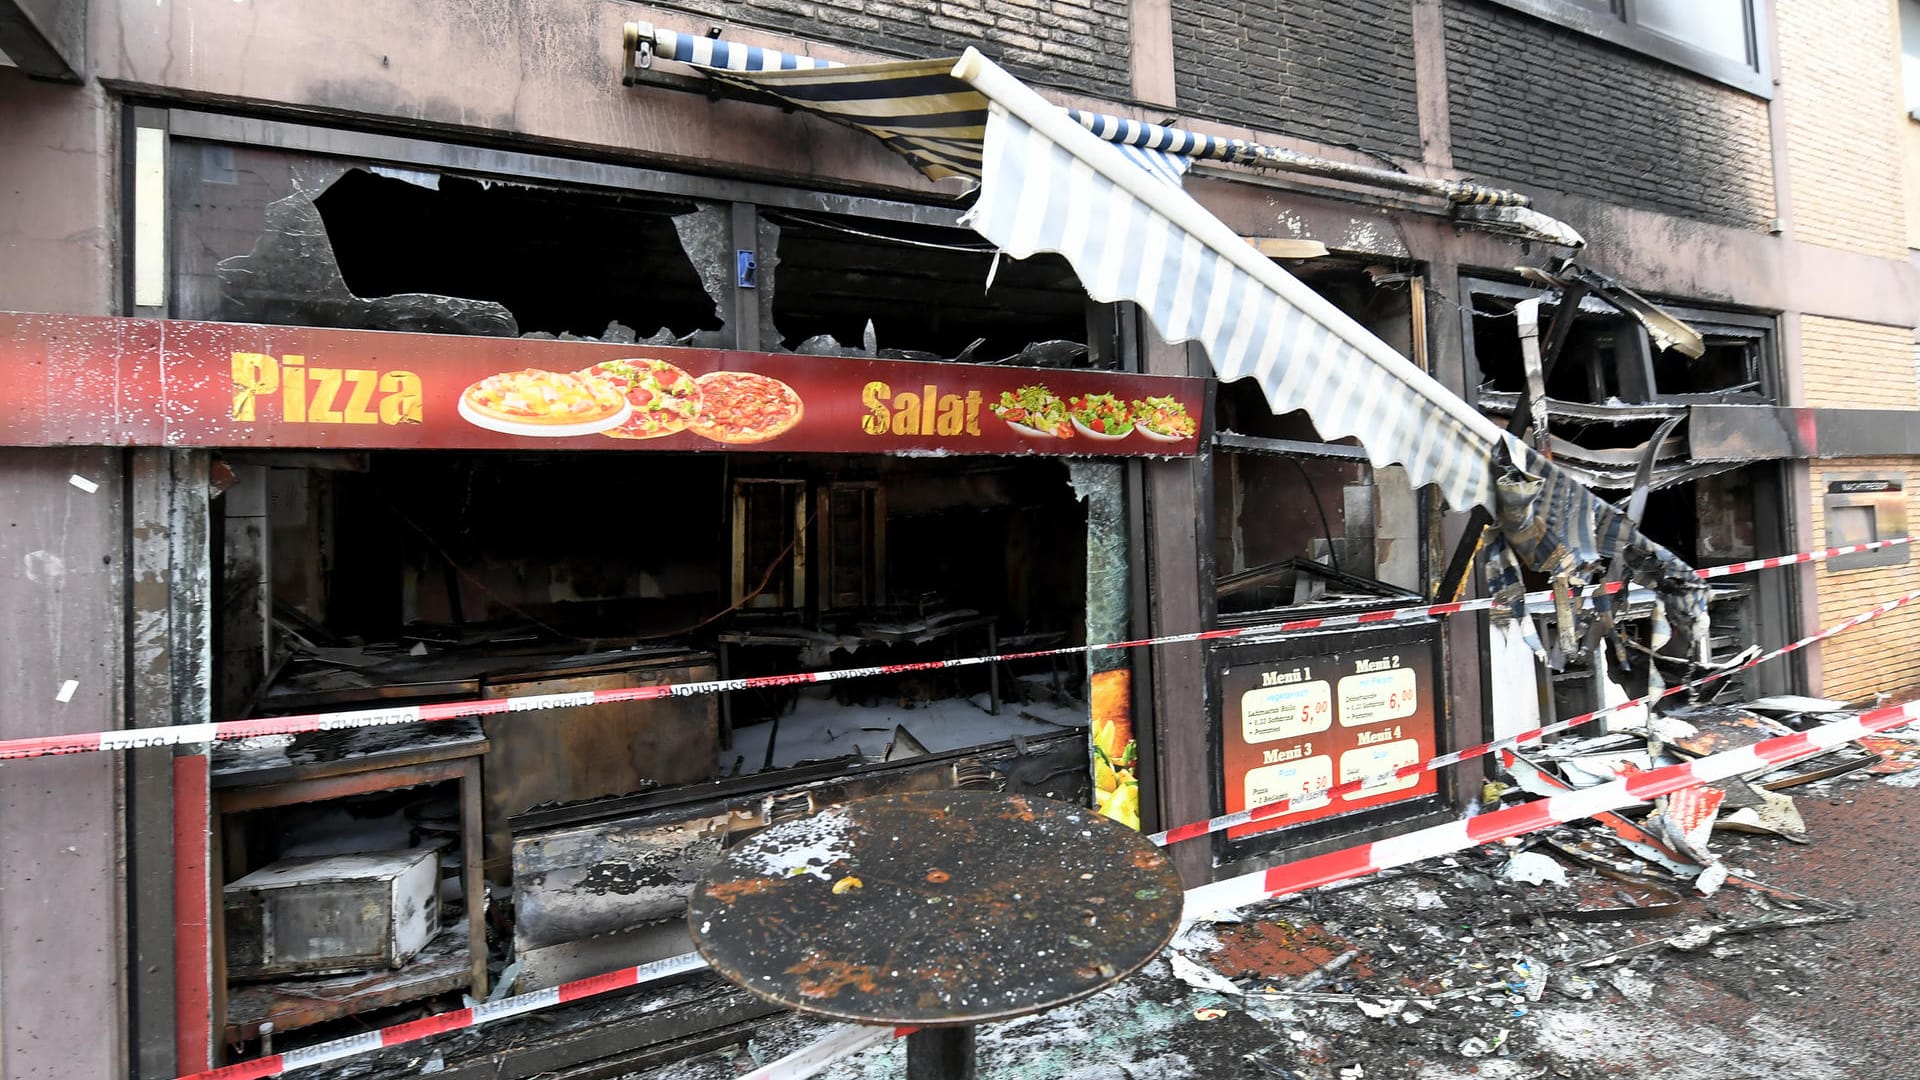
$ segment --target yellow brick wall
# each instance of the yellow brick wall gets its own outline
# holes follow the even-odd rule
[[[1911,605],[1834,637],[1821,645],[1822,693],[1831,698],[1852,699],[1883,691],[1899,694],[1920,687],[1920,605]],[[1914,552],[1907,563],[1894,566],[1835,571],[1819,563],[1815,571],[1820,628],[1826,627],[1920,587],[1920,552]],[[1826,547],[1824,496],[1831,481],[1875,477],[1901,478],[1906,496],[1909,532],[1920,525],[1920,459],[1896,458],[1812,463],[1812,509],[1814,545]]]
[[[1789,198],[1796,237],[1810,243],[1891,258],[1906,256],[1904,112],[1896,9],[1885,0],[1785,0],[1775,5],[1780,59],[1778,104],[1783,108]]]
[[[1806,405],[1817,407],[1891,409],[1920,408],[1920,371],[1916,367],[1916,342],[1914,329],[1807,315],[1800,318],[1801,341],[1798,360],[1803,372]]]

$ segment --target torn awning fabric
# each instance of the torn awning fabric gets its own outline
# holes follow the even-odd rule
[[[699,67],[713,78],[781,97],[802,109],[826,99],[816,91],[822,87],[859,85],[859,92],[843,100],[865,99],[866,104],[857,108],[814,109],[875,134],[936,180],[954,176],[978,177],[977,156],[956,143],[938,145],[934,140],[957,139],[967,117],[985,123],[985,96],[950,73],[958,60],[906,61],[854,66],[629,23],[626,48],[629,75],[654,55]],[[1144,166],[1176,178],[1199,159],[1253,167],[1303,172],[1335,180],[1392,187],[1445,199],[1463,219],[1577,250],[1585,241],[1568,226],[1531,210],[1531,200],[1522,193],[1459,180],[1435,178],[1337,161],[1241,139],[1202,133],[1069,108],[1067,115]],[[896,119],[920,111],[944,114],[948,131],[940,135],[899,131]],[[916,146],[916,134],[927,134],[929,145]],[[806,73],[832,72],[817,78]]]
[[[917,169],[932,179],[978,178],[989,103],[986,95],[952,74],[957,58],[850,65],[634,24],[628,30],[630,50],[649,44],[659,57],[698,66],[715,78],[780,98],[791,105],[863,130],[912,162]],[[1120,147],[1134,163],[1175,184],[1203,151],[1226,140],[1115,117],[1069,110],[1075,120]]]
[[[1708,634],[1708,589],[1684,561],[1634,528],[1625,515],[1532,448],[1508,434],[1499,442],[1494,514],[1497,530],[1485,548],[1488,587],[1510,617],[1526,625],[1526,586],[1518,568],[1522,564],[1554,579],[1590,582],[1600,579],[1618,554],[1627,580],[1656,589],[1664,599],[1664,618],[1655,618],[1655,644],[1676,625],[1704,660]],[[1590,617],[1608,621],[1615,598],[1596,594]],[[1583,620],[1565,628],[1568,638],[1584,638]],[[1538,654],[1546,652],[1529,631],[1528,643]]]
[[[1303,409],[1323,438],[1356,437],[1374,466],[1403,465],[1416,486],[1433,484],[1453,508],[1497,508],[1495,477],[1513,462],[1546,481],[1550,497],[1536,501],[1539,532],[1565,543],[1513,543],[1523,561],[1565,548],[1585,570],[1604,566],[1622,546],[1664,554],[1634,562],[1636,581],[1662,591],[1678,626],[1692,628],[1703,596],[1690,568],[1640,535],[1617,510],[1517,442],[1486,417],[1239,237],[1156,169],[1141,167],[1138,149],[1177,159],[1191,145],[1168,143],[1175,129],[1071,113],[1054,105],[972,49],[955,61],[922,61],[844,66],[789,60],[769,50],[715,50],[703,39],[649,30],[663,57],[697,62],[702,48],[714,62],[708,73],[872,132],[931,177],[977,176],[980,193],[963,221],[1012,258],[1052,252],[1066,259],[1093,300],[1137,303],[1168,343],[1200,342],[1221,381],[1256,379],[1275,415]]]

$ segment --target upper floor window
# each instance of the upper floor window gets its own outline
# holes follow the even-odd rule
[[[1914,119],[1920,120],[1920,0],[1902,0],[1899,7],[1904,97],[1904,107]]]
[[[1647,30],[1749,67],[1755,66],[1754,48],[1751,39],[1750,0],[1637,0],[1627,12],[1629,21]]]
[[[1766,50],[1765,5],[1756,0],[1492,0],[1500,4],[1647,55],[1762,97],[1771,97]],[[1903,10],[1913,4],[1904,0]]]

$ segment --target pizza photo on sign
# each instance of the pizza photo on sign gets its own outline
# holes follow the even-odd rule
[[[462,392],[458,408],[460,415],[475,426],[505,434],[560,437],[597,434],[625,423],[633,410],[623,392],[607,380],[588,375],[532,369],[494,374],[471,385]]]
[[[782,435],[801,421],[804,405],[799,395],[787,384],[777,379],[749,372],[719,371],[700,376],[697,381],[700,403],[698,412],[688,425],[688,429],[705,438],[727,444],[749,444],[767,441]]]
[[[676,433],[686,428],[700,411],[701,393],[695,378],[674,364],[653,358],[630,358],[602,362],[577,374],[586,377],[595,377],[609,383],[625,396],[633,411],[625,422],[601,433],[612,438],[649,439]]]
[[[1002,392],[1000,402],[990,409],[1018,434],[1033,438],[1071,438],[1075,431],[1068,419],[1066,404],[1045,385],[1021,386],[1017,391]]]

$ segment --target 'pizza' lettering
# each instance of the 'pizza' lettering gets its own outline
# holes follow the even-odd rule
[[[306,357],[294,353],[278,357],[256,353],[233,353],[231,359],[233,390],[230,418],[239,422],[261,421],[261,403],[279,399],[279,422],[383,425],[416,424],[424,421],[423,380],[414,372],[347,369],[309,365]]]
[[[861,419],[862,430],[869,435],[980,436],[979,414],[982,403],[980,391],[941,394],[938,384],[924,384],[919,393],[905,391],[895,394],[890,385],[880,381],[866,383],[862,393],[862,402],[868,411]]]

